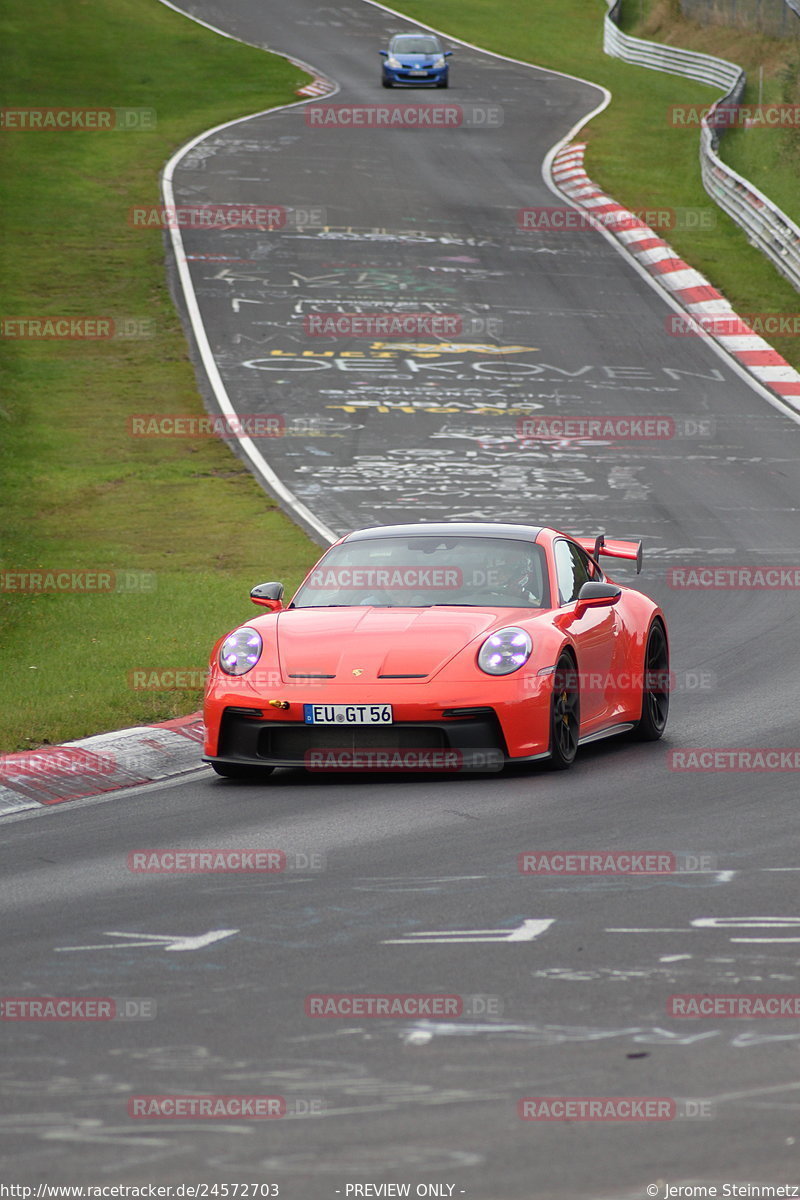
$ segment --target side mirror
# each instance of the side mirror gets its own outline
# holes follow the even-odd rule
[[[453,52],[449,50],[442,53],[444,57],[452,56]]]
[[[589,608],[604,607],[616,604],[619,600],[622,594],[621,588],[615,585],[599,581],[588,581],[582,585],[578,594],[575,612],[576,618],[580,617]]]
[[[388,57],[388,51],[384,50],[379,50],[379,54],[384,57]]]
[[[266,608],[273,612],[277,612],[283,609],[282,599],[284,592],[284,585],[279,582],[268,582],[255,586],[250,593],[250,598],[253,603]]]

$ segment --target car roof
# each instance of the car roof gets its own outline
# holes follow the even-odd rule
[[[386,537],[433,536],[441,537],[445,536],[509,538],[534,542],[544,527],[519,524],[461,522],[441,522],[439,523],[417,523],[371,527],[355,531],[347,535],[344,540],[348,542]]]
[[[414,32],[409,32],[393,35],[390,41],[395,42],[402,39],[427,38],[439,44],[439,38],[434,34],[424,31],[416,31]]]

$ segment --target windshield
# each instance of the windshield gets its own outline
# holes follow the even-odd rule
[[[436,38],[428,36],[419,36],[405,35],[394,38],[391,43],[390,48],[394,53],[409,54],[436,54],[441,53],[441,46]]]
[[[550,607],[546,561],[542,548],[531,542],[513,539],[425,535],[389,537],[346,542],[331,549],[310,573],[294,597],[294,607],[331,606],[422,607],[438,605],[527,608]]]

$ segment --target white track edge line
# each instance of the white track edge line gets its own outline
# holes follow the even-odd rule
[[[189,318],[206,374],[221,412],[228,418],[236,418],[237,414],[226,389],[208,340],[187,260],[180,228],[176,225],[168,230]],[[315,515],[280,479],[250,437],[237,438],[238,445],[275,496],[287,506],[306,526],[311,528],[329,544],[338,540],[338,536]],[[309,103],[316,98],[308,98],[292,103],[278,106],[219,124],[195,136],[177,150],[163,168],[161,182],[165,205],[169,210],[175,207],[174,193],[172,184],[174,172],[183,157],[202,141],[223,130],[238,124]],[[158,1],[192,20],[198,20],[179,9],[168,0]],[[290,59],[313,74],[318,70],[295,59]],[[202,21],[197,22],[216,33],[222,32]],[[338,84],[334,84],[330,96],[339,90]]]

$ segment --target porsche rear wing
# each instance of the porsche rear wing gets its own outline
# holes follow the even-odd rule
[[[642,564],[642,541],[628,541],[616,539],[606,539],[604,534],[600,534],[595,538],[586,538],[578,537],[574,539],[589,555],[597,560],[602,555],[626,560],[635,561],[637,574],[641,572]]]

